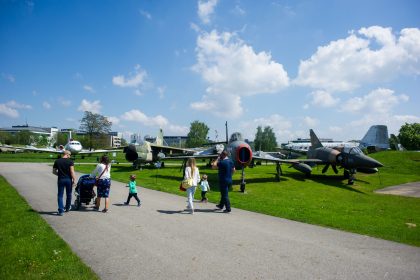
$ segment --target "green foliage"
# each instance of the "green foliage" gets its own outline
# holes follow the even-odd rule
[[[420,123],[416,123],[410,124],[407,123],[401,127],[399,133],[398,137],[402,146],[408,150],[420,150]]]
[[[0,279],[98,279],[91,269],[84,264],[71,250],[68,246],[39,215],[38,213],[32,210],[29,206],[7,182],[0,175],[0,218],[1,222],[0,233]]]
[[[394,150],[398,150],[399,139],[393,134],[391,134],[389,139],[390,149]]]
[[[15,137],[14,143],[22,145],[30,145],[32,144],[32,140],[34,136],[34,134],[29,131],[25,130],[22,130],[15,134],[14,139]]]
[[[272,128],[269,126],[264,127],[264,130],[262,130],[261,126],[257,126],[257,132],[255,136],[254,144],[255,150],[270,151],[275,151],[277,144],[275,133],[274,133]]]
[[[207,135],[209,131],[209,127],[204,123],[197,121],[195,121],[191,123],[190,130],[187,136],[186,146],[191,148],[195,147],[199,147],[206,143],[207,143]]]
[[[108,121],[108,119],[104,116],[87,111],[85,111],[84,116],[81,121],[80,129],[86,132],[88,137],[88,147],[96,149],[105,143],[103,141],[104,135],[108,134],[111,130],[112,122]]]
[[[0,131],[0,143],[3,144],[10,145],[14,142],[12,142],[13,138],[13,135],[11,133],[3,131]]]

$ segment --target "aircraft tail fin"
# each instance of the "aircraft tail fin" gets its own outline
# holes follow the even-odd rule
[[[156,145],[158,145],[162,146],[164,142],[163,137],[163,132],[162,128],[160,128],[157,136],[155,142]]]
[[[363,148],[373,148],[376,150],[385,150],[390,148],[389,143],[388,130],[386,125],[374,125],[369,128],[369,129],[365,135],[360,142],[360,146]]]
[[[319,148],[324,146],[322,144],[312,129],[310,129],[311,148],[314,149]]]

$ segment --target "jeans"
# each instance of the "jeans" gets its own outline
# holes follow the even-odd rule
[[[64,190],[66,190],[66,200],[65,209],[70,209],[72,196],[72,182],[71,178],[59,178],[57,182],[58,190],[57,196],[58,206],[58,210],[59,214],[64,212],[64,208],[63,201]]]
[[[188,206],[190,209],[194,209],[193,205],[193,201],[196,188],[195,186],[189,188],[185,191],[187,192]]]
[[[231,209],[231,207],[229,197],[228,195],[229,187],[230,184],[226,184],[228,185],[220,186],[219,185],[221,194],[221,199],[219,204],[221,207],[222,209],[225,205],[227,211],[230,211]]]

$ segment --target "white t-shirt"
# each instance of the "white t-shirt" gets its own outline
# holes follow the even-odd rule
[[[108,164],[108,167],[106,171],[105,172],[102,171],[106,168],[106,165],[101,163],[99,163],[96,167],[95,169],[90,176],[93,177],[98,177],[102,174],[102,177],[101,175],[100,179],[111,179],[110,173],[111,169],[111,164]],[[103,174],[101,173],[103,172]]]

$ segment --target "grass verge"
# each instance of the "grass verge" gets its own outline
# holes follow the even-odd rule
[[[14,188],[10,186],[4,178],[0,175],[0,219],[1,223],[0,230],[0,279],[99,279],[90,268],[85,265],[71,250],[68,246],[37,213],[33,211],[23,198],[21,198]]]

